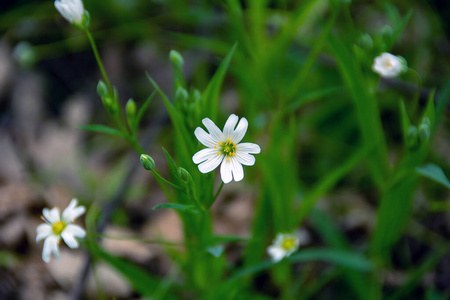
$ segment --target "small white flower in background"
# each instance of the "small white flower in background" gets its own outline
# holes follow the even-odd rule
[[[276,237],[273,241],[272,245],[267,248],[267,251],[273,262],[277,262],[281,261],[284,257],[288,257],[299,248],[300,244],[308,243],[309,239],[308,233],[304,230],[299,230],[292,233],[278,233]]]
[[[65,19],[72,24],[77,25],[83,27],[86,15],[86,12],[84,8],[82,0],[55,0],[54,4],[56,8]]]
[[[244,173],[242,165],[251,166],[255,164],[255,158],[252,154],[258,154],[261,150],[257,144],[251,143],[240,143],[246,133],[248,126],[248,122],[245,118],[241,118],[238,125],[239,117],[233,114],[229,116],[224,127],[223,132],[208,118],[204,118],[202,122],[210,133],[199,127],[195,129],[194,134],[201,143],[208,148],[199,151],[193,157],[193,162],[200,165],[198,167],[201,173],[207,173],[213,170],[221,164],[220,172],[223,183],[229,183],[233,178],[236,182],[243,179]]]
[[[381,76],[387,78],[392,78],[397,76],[403,72],[407,71],[407,64],[404,58],[397,56],[384,52],[379,56],[375,58],[372,67],[373,71],[377,73]]]
[[[60,214],[59,209],[57,208],[50,209],[44,208],[42,217],[46,224],[42,224],[37,227],[37,232],[36,243],[45,238],[42,255],[43,260],[48,263],[52,253],[57,260],[59,257],[58,244],[62,238],[69,247],[73,249],[78,247],[79,244],[75,237],[80,238],[84,238],[86,234],[85,230],[78,226],[71,223],[85,212],[85,206],[77,206],[77,200],[73,198],[68,207]]]

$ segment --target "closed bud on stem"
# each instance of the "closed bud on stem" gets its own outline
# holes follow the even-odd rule
[[[130,98],[127,102],[126,105],[127,120],[130,127],[133,129],[135,120],[136,112],[136,104],[134,100]]]
[[[116,101],[113,99],[108,95],[106,95],[106,96],[102,98],[102,101],[106,110],[111,114],[114,115],[116,114],[118,110],[117,108]]]
[[[413,150],[414,150],[419,146],[418,131],[416,127],[417,126],[410,126],[408,130],[407,136],[407,140],[406,141],[408,149]]]
[[[421,123],[419,126],[419,137],[421,141],[428,141],[430,137],[431,134],[430,127],[427,123]]]
[[[56,0],[54,3],[55,7],[63,17],[77,28],[81,30],[86,29],[89,24],[90,18],[89,14],[84,8],[83,2],[80,0]]]
[[[200,101],[202,96],[200,91],[198,89],[194,89],[193,93],[192,94],[193,102],[196,103]]]
[[[365,33],[361,35],[358,40],[358,45],[365,49],[369,49],[373,48],[373,41],[371,37],[368,33]]]
[[[169,54],[171,62],[177,67],[181,69],[184,63],[184,60],[180,53],[175,50],[171,50]]]
[[[383,39],[387,40],[385,39],[390,39],[393,35],[393,30],[391,26],[387,25],[385,25],[381,30],[380,32],[383,38]]]
[[[101,98],[105,97],[108,93],[108,90],[106,84],[101,80],[99,80],[97,87],[97,93]]]
[[[176,91],[175,96],[175,101],[178,103],[184,103],[188,100],[189,96],[188,92],[181,86],[179,86]]]
[[[31,44],[25,41],[21,41],[23,42],[18,43],[14,49],[13,52],[13,56],[21,66],[28,68],[28,67],[32,67],[35,63],[37,59],[36,57],[36,53],[33,48]]]
[[[154,160],[150,156],[146,154],[142,154],[140,157],[140,161],[142,165],[146,170],[151,171],[154,169],[155,165],[155,164]]]
[[[178,170],[179,175],[181,180],[182,181],[187,184],[188,183],[192,181],[192,177],[189,172],[185,169],[181,167],[179,167]]]

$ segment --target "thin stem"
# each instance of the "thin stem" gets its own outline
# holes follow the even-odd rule
[[[224,185],[224,182],[222,182],[219,188],[214,197],[213,202],[213,204],[219,195]]]
[[[414,97],[412,111],[412,116],[414,119],[419,105],[420,94],[421,90],[421,78],[419,74],[414,70],[410,68],[408,68],[408,71],[414,74],[417,80],[417,90]]]
[[[174,187],[175,188],[182,190],[183,189],[179,186],[169,181],[164,178],[154,169],[150,171],[159,179],[167,184],[168,184]]]
[[[85,32],[90,42],[96,60],[103,78],[106,84],[110,94],[113,95],[113,90],[108,77],[105,70],[101,59],[96,45],[94,40],[89,30],[86,27]]]

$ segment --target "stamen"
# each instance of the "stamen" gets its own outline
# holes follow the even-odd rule
[[[220,152],[217,152],[217,155],[220,155]]]
[[[222,142],[218,142],[218,145],[222,145]]]
[[[214,149],[217,149],[217,146],[214,146]]]
[[[227,156],[227,161],[231,161],[230,160]]]

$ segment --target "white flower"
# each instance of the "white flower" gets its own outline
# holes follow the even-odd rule
[[[83,26],[83,19],[85,16],[85,11],[82,0],[55,0],[54,4],[56,8],[65,19],[69,22],[76,25]]]
[[[50,260],[51,252],[57,260],[59,257],[58,244],[62,238],[70,248],[77,248],[79,244],[75,237],[81,238],[85,237],[86,233],[85,230],[78,226],[71,223],[85,212],[85,206],[77,206],[77,200],[73,198],[68,207],[65,209],[61,215],[58,208],[49,209],[44,208],[42,217],[46,224],[42,224],[37,227],[37,232],[36,243],[45,238],[43,249],[42,258],[47,264]]]
[[[221,164],[220,172],[223,183],[229,183],[233,178],[236,182],[243,179],[244,173],[242,165],[252,166],[255,162],[254,156],[249,154],[258,154],[261,150],[257,144],[251,143],[240,143],[246,133],[248,125],[246,118],[242,118],[237,125],[239,117],[233,114],[229,116],[224,127],[223,132],[208,118],[204,118],[202,122],[209,132],[209,135],[206,131],[199,127],[195,129],[194,134],[201,143],[208,148],[199,151],[193,157],[193,162],[200,165],[198,167],[201,173],[207,173],[213,170]]]
[[[304,230],[300,230],[293,233],[278,233],[276,237],[273,241],[272,245],[267,248],[267,251],[273,262],[277,262],[281,261],[284,257],[288,257],[299,248],[300,244],[304,244],[309,241],[309,237],[308,233]]]
[[[375,58],[372,67],[373,71],[377,73],[381,76],[386,78],[390,78],[398,76],[402,72],[406,71],[407,67],[406,62],[403,58],[399,56],[395,56],[389,53],[384,52],[379,56]]]

